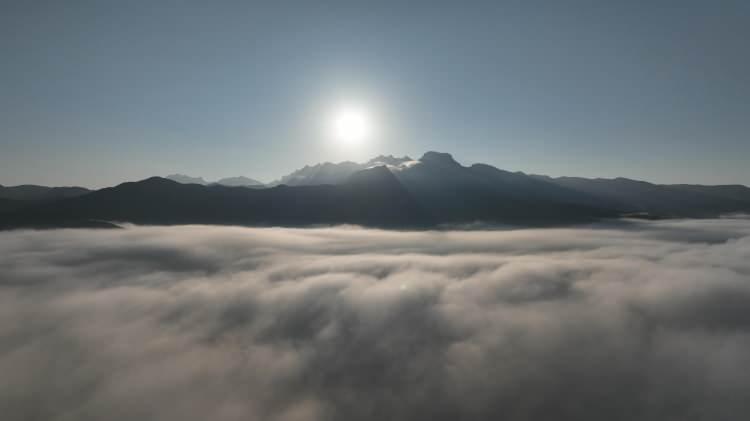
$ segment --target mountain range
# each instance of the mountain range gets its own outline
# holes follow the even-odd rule
[[[740,185],[707,186],[699,185],[663,185],[622,178],[613,179],[566,177],[552,177],[505,171],[486,164],[461,165],[448,153],[428,152],[417,160],[407,157],[379,156],[365,163],[343,162],[307,166],[264,186],[252,179],[240,177],[209,183],[202,178],[174,175],[165,178],[155,177],[94,191],[78,188],[53,188],[21,186],[0,188],[0,228],[41,227],[112,226],[112,221],[142,224],[225,224],[261,226],[300,226],[346,224],[393,228],[428,228],[480,222],[524,226],[542,226],[579,223],[625,216],[652,218],[713,217],[729,213],[750,213],[750,188]]]

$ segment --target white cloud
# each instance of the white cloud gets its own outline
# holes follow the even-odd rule
[[[260,229],[221,227],[132,227],[122,230],[17,231],[0,234],[0,409],[4,419],[78,420],[83,419],[199,419],[340,420],[365,419],[746,419],[750,382],[743,370],[750,362],[750,220],[643,222],[582,228],[497,231],[405,232],[348,228],[304,229]]]

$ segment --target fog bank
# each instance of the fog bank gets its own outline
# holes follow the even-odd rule
[[[750,378],[745,372],[750,363],[750,219],[638,222],[584,228],[495,231],[403,232],[348,228],[307,229],[208,227],[131,227],[123,229],[0,232],[0,417],[5,420],[488,420],[574,419],[579,420],[743,420],[750,416]]]

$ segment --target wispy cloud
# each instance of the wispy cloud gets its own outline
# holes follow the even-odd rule
[[[157,419],[162,420],[209,419],[217,420],[550,419],[745,419],[750,410],[750,380],[743,370],[750,364],[750,220],[725,220],[654,222],[584,228],[499,231],[404,232],[341,228],[319,229],[258,229],[196,226],[164,228],[136,227],[111,231],[74,230],[0,233],[0,414],[7,420]]]

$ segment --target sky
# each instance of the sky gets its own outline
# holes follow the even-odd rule
[[[626,1],[312,2],[170,1],[74,1],[2,2],[0,15],[0,184],[76,185],[101,187],[152,176],[183,173],[208,179],[242,175],[268,182],[307,164],[346,160],[363,161],[381,153],[417,157],[429,150],[449,152],[462,164],[482,162],[509,170],[557,176],[627,177],[665,183],[750,183],[750,48],[750,3],[743,1]],[[367,141],[352,146],[334,142],[327,128],[336,110],[352,105],[366,109],[375,131]]]

